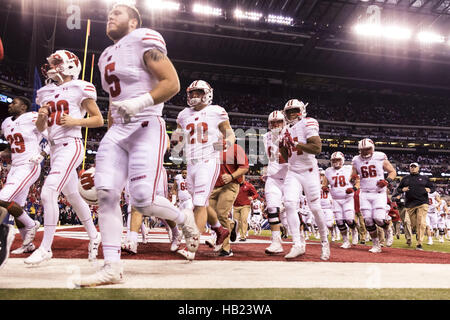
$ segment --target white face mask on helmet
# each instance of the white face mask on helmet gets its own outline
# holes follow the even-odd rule
[[[370,139],[366,138],[359,141],[358,146],[359,152],[361,157],[365,159],[369,158],[372,156],[375,149],[375,147],[374,142]]]
[[[306,107],[309,103],[304,104],[303,102],[296,99],[291,99],[286,103],[283,111],[284,111],[285,116],[287,123],[291,125],[296,123],[304,117],[306,116]],[[298,109],[299,110],[295,119],[289,119],[288,114],[288,110]]]
[[[201,80],[197,80],[193,82],[192,82],[186,90],[187,92],[187,103],[190,107],[194,107],[199,105],[200,104],[205,104],[206,106],[211,104],[213,99],[213,90],[211,86],[205,81]],[[199,90],[203,91],[203,96],[201,97],[196,97],[191,98],[189,94],[192,91],[196,91],[194,90]]]
[[[81,71],[81,64],[77,56],[71,52],[66,50],[58,50],[47,58],[48,64],[46,64],[40,69],[47,80],[51,79],[59,83],[63,81],[62,75],[67,76],[71,76],[74,80],[78,79],[79,74]]]
[[[285,125],[285,118],[284,114],[280,111],[273,111],[273,112],[269,114],[268,121],[268,125],[269,129],[273,134],[278,135],[281,131]],[[283,123],[282,127],[275,127],[273,126],[273,122],[277,122],[279,121],[283,121]]]

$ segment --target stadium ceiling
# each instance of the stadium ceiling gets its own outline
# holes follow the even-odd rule
[[[264,79],[278,83],[316,75],[330,79],[351,79],[393,84],[440,88],[445,90],[449,88],[450,60],[449,30],[450,14],[450,0],[246,0],[227,0],[207,1],[179,0],[180,7],[179,11],[150,11],[145,0],[135,1],[141,12],[145,26],[158,30],[164,37],[168,46],[169,55],[178,69],[187,76],[194,77],[196,72],[209,73],[210,77],[249,78],[255,81]],[[3,30],[14,30],[14,16],[38,16],[51,26],[58,12],[58,27],[54,44],[56,48],[69,48],[82,53],[84,42],[84,31],[69,37],[64,27],[67,17],[67,6],[71,4],[79,5],[81,9],[82,30],[87,18],[93,20],[89,51],[99,53],[111,43],[104,34],[107,6],[106,1],[70,0],[47,1],[35,0],[33,5],[17,0],[6,0],[0,11],[0,22],[9,15],[9,23],[0,25]],[[352,30],[356,23],[373,18],[373,6],[377,7],[381,23],[394,23],[408,26],[415,33],[424,30],[431,30],[442,34],[446,39],[445,43],[431,44],[421,44],[416,41],[386,41],[378,39],[358,37]],[[192,12],[192,7],[197,2],[222,9],[221,16],[200,15]],[[237,8],[244,11],[261,13],[262,18],[255,20],[237,19],[232,15]],[[290,25],[270,24],[266,18],[269,14],[293,18]]]

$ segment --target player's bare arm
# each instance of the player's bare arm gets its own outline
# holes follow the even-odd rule
[[[296,144],[296,148],[298,151],[302,151],[307,153],[316,155],[320,154],[322,147],[321,138],[318,136],[314,136],[307,139],[307,144],[299,143]]]
[[[42,132],[47,128],[47,124],[49,113],[49,107],[51,107],[47,104],[46,104],[42,106],[41,107],[38,111],[38,117],[36,121],[36,126],[39,131]]]
[[[223,141],[219,141],[215,143],[214,144],[214,148],[217,150],[221,150],[226,147],[233,146],[236,140],[234,132],[228,120],[224,121],[219,124],[219,129],[222,134],[224,138]]]
[[[104,120],[103,122],[103,117],[95,100],[89,98],[82,101],[82,107],[86,110],[89,115],[89,117],[81,119],[73,118],[67,114],[63,114],[61,121],[61,126],[66,127],[70,127],[79,126],[83,127],[94,128],[103,126]]]
[[[159,81],[155,88],[152,89],[150,93],[153,99],[155,105],[166,101],[170,99],[180,91],[180,84],[179,80],[178,75],[175,68],[169,58],[163,53],[157,49],[151,49],[153,50],[146,51],[144,55],[144,60],[147,67],[148,71],[152,73]]]
[[[227,184],[234,180],[244,175],[248,172],[249,168],[239,168],[231,174],[228,174],[226,173],[222,175],[222,179],[225,184]]]
[[[383,168],[388,174],[387,178],[393,180],[395,179],[397,175],[396,171],[392,165],[388,160],[384,160],[383,164]]]
[[[329,183],[326,177],[323,177],[322,182],[322,187],[328,187]]]

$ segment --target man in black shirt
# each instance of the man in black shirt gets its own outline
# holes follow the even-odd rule
[[[408,214],[411,220],[412,224],[416,226],[417,238],[417,243],[416,250],[423,250],[422,243],[426,227],[426,219],[428,208],[428,193],[434,192],[434,187],[427,177],[419,174],[419,167],[418,163],[411,163],[409,167],[410,171],[410,175],[403,177],[397,189],[400,192],[405,192],[405,206]]]

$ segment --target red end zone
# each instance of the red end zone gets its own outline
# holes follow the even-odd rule
[[[411,249],[383,248],[383,253],[375,254],[368,252],[371,246],[360,245],[354,246],[350,249],[340,249],[340,243],[331,243],[331,255],[330,262],[388,263],[412,263],[435,264],[450,264],[450,254],[430,251],[418,251]],[[273,256],[266,255],[264,251],[268,244],[264,243],[241,243],[237,241],[232,244],[233,257],[218,257],[216,253],[205,244],[201,244],[194,260],[222,260],[245,261],[286,261],[283,256],[288,253],[291,246],[291,242],[284,242],[284,254]],[[54,258],[72,258],[87,259],[88,241],[74,238],[58,237],[58,233],[68,231],[76,233],[85,234],[84,227],[57,230],[52,249]],[[183,256],[170,252],[170,243],[153,243],[139,244],[137,256],[122,252],[122,259],[154,260],[184,260]],[[324,262],[320,259],[321,247],[318,241],[307,241],[306,253],[302,256],[291,261]],[[17,234],[11,250],[18,248],[22,244],[21,235]],[[38,248],[44,233],[41,229],[37,234],[34,243]],[[151,229],[149,234],[150,238],[159,234],[165,234]],[[12,255],[10,257],[25,258],[30,254]],[[255,237],[250,236],[249,239],[260,239],[269,240],[268,237]],[[98,258],[103,259],[102,250],[100,249]]]

